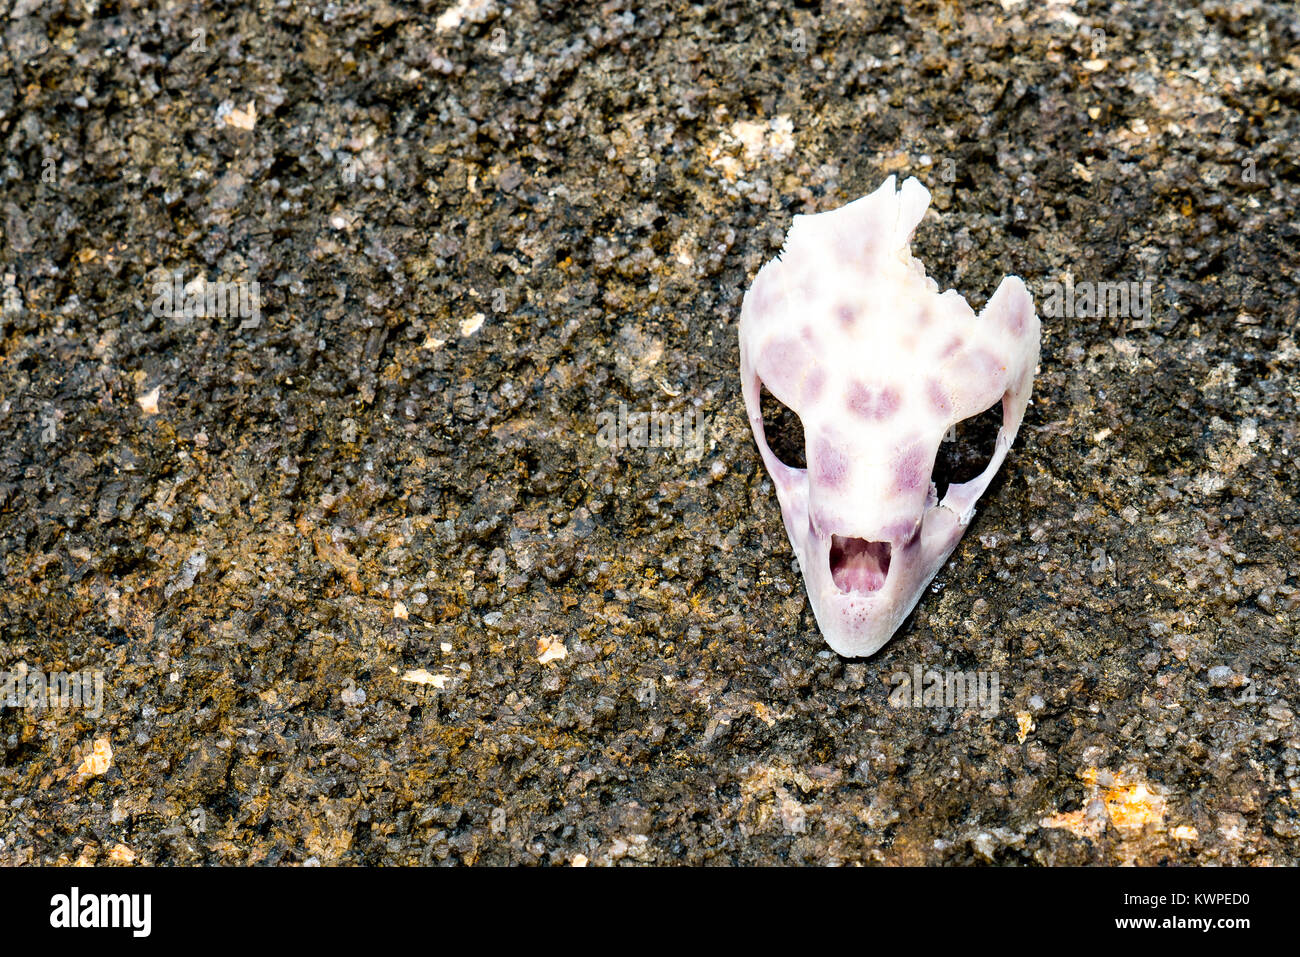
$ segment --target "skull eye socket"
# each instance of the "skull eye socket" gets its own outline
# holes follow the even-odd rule
[[[932,477],[939,500],[942,501],[951,485],[964,484],[978,477],[987,467],[993,455],[999,430],[1002,425],[1002,404],[1000,400],[984,412],[960,421],[946,435],[940,445]]]
[[[778,400],[760,382],[760,409],[762,417],[764,436],[770,449],[782,464],[794,469],[807,469],[804,432],[801,420],[797,414]]]

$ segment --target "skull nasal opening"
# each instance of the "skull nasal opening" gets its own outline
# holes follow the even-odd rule
[[[771,451],[782,464],[793,469],[807,469],[804,430],[799,416],[773,396],[760,381],[760,410],[763,423],[764,437]]]
[[[832,580],[841,592],[869,593],[879,591],[887,580],[891,559],[891,543],[881,541],[869,541],[861,538],[832,535],[830,553],[830,565]]]

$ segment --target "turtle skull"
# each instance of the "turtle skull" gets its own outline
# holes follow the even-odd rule
[[[821,632],[834,651],[852,657],[873,655],[893,635],[959,541],[1015,437],[1026,408],[1039,355],[1040,323],[1022,280],[1008,275],[978,317],[957,291],[942,292],[910,252],[910,240],[930,203],[929,192],[913,177],[896,189],[892,175],[878,190],[834,211],[795,217],[780,257],[762,267],[743,300],[739,334],[743,394],[751,427],[780,502],[784,522]],[[1001,403],[1002,423],[984,471],[939,495],[931,476],[942,441],[952,427]],[[766,439],[760,395],[763,387],[798,415],[804,430],[806,468],[782,462]]]

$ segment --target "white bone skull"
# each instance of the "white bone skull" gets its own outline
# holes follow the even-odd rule
[[[794,218],[781,255],[761,269],[743,300],[739,332],[742,389],[750,423],[780,501],[784,524],[801,568],[814,615],[829,646],[844,657],[873,655],[893,635],[959,541],[1015,437],[1026,408],[1039,355],[1040,324],[1023,281],[1006,276],[978,317],[957,291],[942,292],[910,252],[910,240],[930,204],[929,191],[912,177],[897,190],[892,175],[874,192],[834,211]],[[931,477],[941,442],[953,426],[1000,403],[1003,421],[987,466],[974,479],[950,486],[941,501]],[[806,468],[791,467],[777,458],[765,437],[760,392],[762,387],[800,416],[805,436]]]

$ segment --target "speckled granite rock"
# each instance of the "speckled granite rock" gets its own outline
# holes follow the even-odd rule
[[[0,710],[0,863],[853,863],[1298,863],[1300,511],[1296,504],[1300,25],[1286,3],[920,4],[451,3],[130,7],[0,0],[0,277],[0,668],[104,672],[104,709]],[[935,196],[914,253],[979,308],[1004,273],[1025,276],[1041,305],[1045,282],[1154,281],[1149,316],[1044,317],[1043,363],[1020,439],[969,533],[899,636],[867,663],[836,658],[818,637],[743,411],[734,350],[740,295],[797,214],[841,206],[893,173],[919,176]],[[259,286],[260,317],[155,316],[157,270]],[[705,415],[703,452],[599,444],[599,414],[626,410]],[[916,667],[997,674],[997,708],[891,707],[898,677]]]

